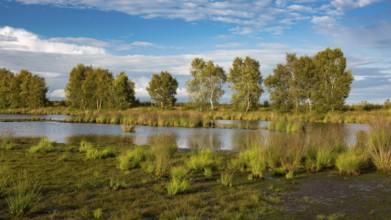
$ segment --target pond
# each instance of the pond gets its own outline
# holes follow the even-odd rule
[[[265,139],[272,133],[276,133],[261,128],[267,128],[268,121],[247,121],[225,120],[218,120],[215,124],[222,124],[239,125],[234,127],[240,127],[244,123],[249,124],[262,129],[252,130],[236,128],[231,129],[215,128],[189,128],[165,127],[135,126],[135,133],[128,133],[122,132],[121,125],[80,123],[69,123],[53,121],[25,122],[0,122],[0,135],[10,131],[15,137],[39,137],[46,136],[51,140],[60,143],[72,143],[77,144],[82,140],[97,143],[131,143],[141,145],[147,144],[149,136],[168,133],[177,135],[179,148],[210,148],[216,150],[238,150],[245,149],[254,142],[254,139]],[[368,125],[362,124],[306,124],[306,130],[323,130],[338,129],[338,132],[344,135],[345,142],[349,144],[354,144],[355,140],[355,133],[360,130],[368,130]],[[30,117],[30,115],[6,115],[0,114],[0,119],[24,119]],[[42,117],[43,119],[62,120],[66,120],[67,116],[49,115],[41,115],[33,117]]]

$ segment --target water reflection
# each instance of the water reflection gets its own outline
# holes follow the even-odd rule
[[[171,134],[176,135],[177,144],[179,148],[187,148],[200,149],[207,148],[217,150],[229,150],[240,151],[248,148],[252,146],[259,146],[266,142],[269,138],[271,133],[276,133],[263,129],[258,130],[238,129],[228,129],[216,128],[212,129],[200,128],[184,128],[162,127],[135,126],[135,133],[124,133],[119,125],[102,124],[46,122],[0,122],[0,134],[10,131],[16,136],[21,137],[38,137],[47,136],[50,140],[62,143],[68,143],[77,144],[83,140],[96,143],[123,144],[132,144],[143,145],[148,144],[148,140],[150,136],[162,134]],[[368,125],[356,124],[306,124],[306,134],[303,138],[305,139],[306,143],[310,142],[315,144],[330,143],[339,143],[344,142],[350,145],[355,144],[355,135],[357,131],[370,129]],[[217,122],[238,126],[248,126],[267,127],[267,122],[261,121],[253,121],[249,122],[243,121],[232,121],[225,120]],[[20,115],[21,119],[25,115]]]

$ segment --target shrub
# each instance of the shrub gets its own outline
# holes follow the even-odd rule
[[[42,137],[38,145],[34,146],[31,147],[28,151],[28,153],[32,153],[30,154],[37,153],[46,153],[51,152],[55,150],[54,146],[54,142],[51,142],[48,138],[44,137]]]

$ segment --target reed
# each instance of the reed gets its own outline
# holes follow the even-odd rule
[[[55,150],[54,146],[54,142],[52,142],[46,137],[42,137],[38,145],[30,147],[30,150],[29,148],[28,153],[32,154],[37,153],[46,153],[51,152]]]
[[[389,125],[374,125],[371,130],[369,134],[369,143],[368,150],[371,156],[371,158],[377,169],[383,171],[390,172],[391,170],[391,130]]]

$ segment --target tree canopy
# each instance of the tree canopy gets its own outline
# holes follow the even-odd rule
[[[47,90],[45,79],[26,70],[22,70],[16,75],[10,71],[4,68],[0,69],[0,108],[38,108],[43,107],[47,105],[48,101],[46,97]]]
[[[186,87],[189,97],[190,102],[196,103],[198,105],[202,108],[208,102],[212,111],[214,108],[215,104],[217,104],[224,93],[223,86],[227,79],[226,75],[223,68],[215,64],[211,61],[206,62],[200,58],[194,58],[191,64],[190,72],[193,79],[186,81]]]
[[[178,87],[178,83],[176,79],[172,77],[170,73],[166,71],[163,71],[159,74],[153,74],[148,86],[146,89],[148,92],[152,100],[156,102],[161,108],[165,108],[169,106],[172,106],[176,101],[175,94],[176,96],[176,91]]]
[[[120,73],[115,80],[110,70],[99,68],[94,68],[90,66],[85,66],[80,64],[71,70],[68,83],[65,88],[66,96],[72,107],[83,109],[110,109],[108,108],[116,109],[124,109],[129,107],[134,104],[135,99],[134,84],[133,82],[129,80],[124,72]]]
[[[259,102],[261,96],[263,92],[261,85],[263,80],[260,69],[260,65],[258,61],[254,59],[247,56],[243,59],[239,57],[235,58],[232,65],[228,78],[228,82],[230,82],[230,86],[232,89],[232,95],[231,102],[234,108],[241,110],[248,111],[256,107]]]
[[[340,49],[327,49],[319,52],[313,57],[304,56],[298,57],[294,54],[286,54],[286,64],[278,64],[274,70],[272,75],[268,76],[265,80],[265,85],[270,95],[270,100],[273,107],[278,110],[283,111],[293,111],[298,112],[299,110],[310,111],[324,112],[342,109],[349,94],[351,85],[353,78],[351,71],[345,71],[346,65],[346,59]]]

